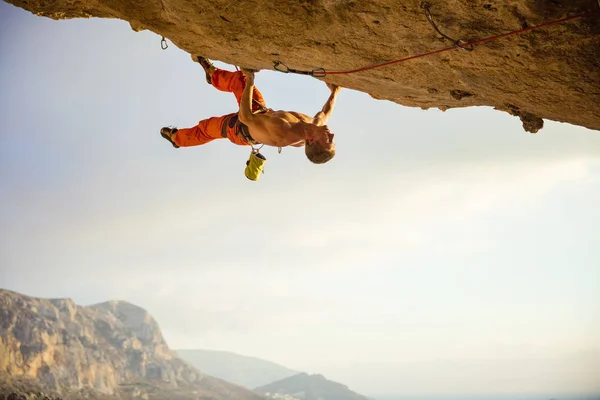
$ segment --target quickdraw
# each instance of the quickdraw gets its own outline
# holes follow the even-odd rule
[[[273,68],[277,71],[284,73],[293,73],[297,74],[308,75],[317,78],[324,78],[327,73],[324,68],[320,68],[309,71],[306,71],[289,68],[288,66],[278,61],[276,61]]]
[[[461,39],[457,40],[454,39],[441,32],[441,31],[437,26],[434,21],[430,10],[431,6],[428,2],[423,1],[420,5],[425,11],[427,19],[438,34],[439,34],[444,38],[454,43],[457,48],[467,51],[473,51],[474,47],[473,45],[468,43],[468,42]]]

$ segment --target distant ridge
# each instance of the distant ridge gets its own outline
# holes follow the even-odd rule
[[[271,398],[282,400],[368,400],[368,398],[352,391],[347,386],[333,381],[327,380],[324,376],[319,374],[311,375],[305,373],[301,373],[257,388],[254,390]]]
[[[270,361],[223,351],[195,349],[183,349],[179,350],[175,350],[180,357],[204,373],[250,389],[280,380],[287,377],[297,374],[298,372]]]

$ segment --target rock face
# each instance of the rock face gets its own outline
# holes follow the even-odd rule
[[[250,391],[211,377],[203,375],[178,357],[167,345],[155,320],[144,310],[127,302],[113,301],[88,307],[78,306],[70,299],[38,299],[0,289],[0,380],[3,389],[11,384],[21,391],[28,387],[28,380],[36,383],[35,390],[44,389],[70,397],[74,391],[102,398],[193,398],[232,399],[257,400],[261,397]]]
[[[324,80],[408,106],[447,109],[457,107],[490,106],[519,117],[527,131],[535,132],[543,126],[543,118],[600,130],[600,12],[598,0],[443,0],[428,0],[433,20],[441,32],[455,40],[472,41],[525,28],[585,12],[591,14],[569,22],[478,45],[471,52],[456,49],[394,65],[346,75],[328,75]],[[437,33],[427,19],[421,0],[404,1],[392,0],[284,0],[270,1],[248,0],[77,0],[6,0],[38,15],[56,19],[97,17],[124,19],[137,31],[147,29],[167,38],[185,51],[232,64],[258,69],[272,69],[276,60],[299,71],[321,68],[331,72],[352,70],[452,46],[454,43]]]

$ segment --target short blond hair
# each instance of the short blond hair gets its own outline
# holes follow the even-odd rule
[[[327,162],[333,158],[336,154],[335,147],[333,147],[329,150],[327,150],[318,142],[316,141],[311,144],[305,143],[305,153],[307,157],[312,163],[319,164],[323,164]]]

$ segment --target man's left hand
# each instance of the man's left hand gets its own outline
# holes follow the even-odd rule
[[[326,83],[327,87],[332,91],[330,92],[337,92],[341,90],[341,87],[332,83]]]

